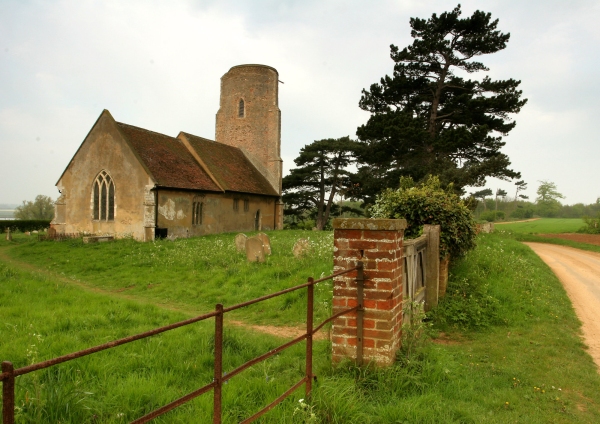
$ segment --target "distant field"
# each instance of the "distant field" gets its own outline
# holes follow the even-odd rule
[[[577,219],[545,218],[533,221],[510,223],[498,225],[497,224],[496,229],[502,231],[509,231],[521,234],[548,234],[571,233],[575,232],[585,225],[582,219]]]

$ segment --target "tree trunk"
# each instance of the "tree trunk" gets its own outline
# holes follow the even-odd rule
[[[332,181],[331,186],[331,190],[328,201],[326,206],[325,213],[323,219],[323,229],[328,221],[330,213],[332,203],[335,195],[337,191],[339,169],[341,157],[342,153],[340,152],[337,156],[333,173]]]
[[[320,176],[319,199],[319,203],[317,207],[317,211],[316,228],[317,230],[322,231],[324,228],[325,223],[323,221],[323,211],[325,200],[325,192],[324,171],[324,167],[322,164],[320,170],[321,175]]]

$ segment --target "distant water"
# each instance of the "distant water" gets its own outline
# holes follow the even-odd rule
[[[1,208],[0,206],[0,220],[14,220],[14,208],[10,209],[11,208]]]

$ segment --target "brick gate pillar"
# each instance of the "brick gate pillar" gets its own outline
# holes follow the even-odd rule
[[[402,320],[402,257],[404,230],[407,224],[405,219],[362,219],[338,218],[333,221],[334,235],[334,273],[354,266],[362,260],[364,268],[364,285],[363,356],[364,363],[374,362],[382,367],[394,363],[396,351],[400,348]],[[357,314],[353,313],[338,318],[333,322],[331,338],[332,344],[332,361],[338,362],[345,358],[357,360]],[[334,277],[333,298],[333,314],[358,305],[357,294],[356,272]]]

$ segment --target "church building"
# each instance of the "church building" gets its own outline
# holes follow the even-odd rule
[[[55,185],[61,194],[56,203],[55,217],[51,225],[59,233],[81,233],[122,237],[129,236],[146,241],[171,235],[185,237],[225,232],[279,229],[283,228],[283,204],[281,200],[282,162],[280,157],[281,113],[278,104],[278,72],[272,67],[261,65],[242,65],[231,68],[221,79],[220,108],[216,117],[215,141],[183,132],[174,137],[115,121],[109,111],[104,109]]]

